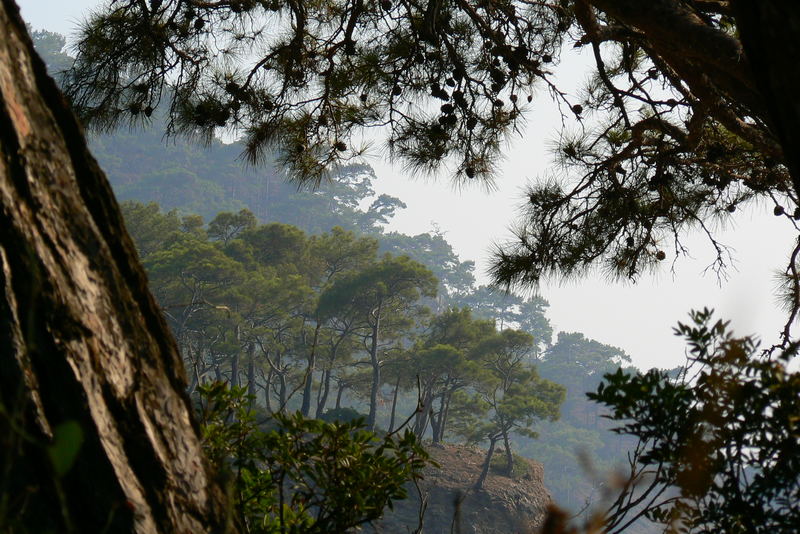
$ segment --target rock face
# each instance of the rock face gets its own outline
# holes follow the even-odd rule
[[[490,472],[481,490],[473,490],[472,486],[479,475],[486,452],[478,448],[448,445],[430,446],[429,451],[440,467],[426,468],[424,480],[419,483],[419,490],[410,486],[408,499],[395,503],[395,509],[371,527],[364,529],[368,532],[391,534],[422,532],[426,534],[526,534],[536,532],[541,526],[551,498],[543,483],[543,466],[539,463],[528,459],[524,472],[511,478]],[[427,505],[422,520],[422,530],[417,530],[420,525],[420,492]]]

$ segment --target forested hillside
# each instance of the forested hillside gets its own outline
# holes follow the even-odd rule
[[[469,292],[448,292],[425,265],[406,256],[380,252],[379,239],[338,228],[312,236],[293,226],[280,223],[259,224],[250,211],[222,212],[206,224],[197,216],[160,211],[158,205],[125,201],[122,209],[150,277],[151,286],[178,340],[190,374],[190,392],[203,382],[221,380],[246,387],[268,411],[301,410],[304,414],[319,417],[365,416],[370,424],[392,431],[421,405],[411,424],[417,434],[433,440],[503,445],[506,469],[513,464],[510,452],[521,453],[545,463],[545,481],[561,502],[579,507],[591,496],[593,482],[575,458],[584,453],[601,473],[623,459],[629,443],[608,432],[595,404],[588,403],[583,393],[595,389],[604,374],[630,362],[626,353],[575,333],[559,333],[555,340],[546,314],[547,302],[540,297],[523,298],[473,286]],[[491,419],[499,411],[507,413],[503,420]],[[501,397],[507,406],[493,405]]]
[[[558,503],[578,509],[594,498],[606,475],[624,462],[632,442],[609,432],[596,404],[586,401],[585,392],[595,390],[605,373],[631,364],[628,354],[577,333],[554,332],[547,317],[548,302],[538,295],[525,298],[476,284],[473,261],[461,261],[443,235],[434,231],[412,237],[389,230],[393,215],[405,206],[401,199],[374,193],[375,172],[365,164],[345,167],[317,189],[290,183],[276,161],[253,169],[240,161],[241,146],[213,140],[209,148],[180,139],[164,140],[158,117],[149,127],[90,137],[93,151],[109,177],[150,278],[152,288],[178,340],[189,372],[190,390],[211,379],[244,386],[269,411],[301,410],[304,414],[319,417],[366,416],[368,423],[391,431],[412,414],[421,400],[423,408],[410,423],[417,434],[436,441],[477,443],[492,449],[500,442],[506,469],[513,465],[512,453],[522,454],[543,463],[545,482]],[[64,68],[70,59],[61,52],[65,39],[49,32],[35,32],[35,44],[54,70]],[[382,317],[371,317],[383,286],[402,279]],[[490,416],[506,409],[493,404],[499,389],[517,414],[500,422]]]

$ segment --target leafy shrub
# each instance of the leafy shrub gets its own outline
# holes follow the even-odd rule
[[[511,478],[517,480],[533,474],[533,470],[528,460],[517,454],[512,454],[513,460],[513,466]],[[490,466],[491,472],[497,475],[508,476],[506,457],[502,451],[496,451],[492,459]]]
[[[350,407],[340,408],[330,409],[323,413],[320,417],[321,420],[329,423],[336,422],[342,422],[347,423],[356,421],[365,418],[365,415]]]
[[[385,508],[394,501],[406,497],[405,482],[418,479],[429,458],[411,431],[407,431],[401,436],[390,434],[382,438],[363,429],[361,420],[349,422],[328,422],[306,418],[299,414],[273,414],[275,427],[262,431],[255,421],[251,397],[246,396],[244,388],[229,388],[223,382],[200,386],[200,414],[205,453],[227,481],[234,508],[233,512],[243,532],[254,533],[292,532],[315,533],[341,533],[381,517]]]
[[[639,438],[639,445],[633,458],[631,480],[610,511],[606,526],[609,532],[622,531],[627,523],[641,514],[674,530],[701,533],[724,532],[729,534],[796,533],[800,520],[800,424],[800,372],[789,370],[799,346],[793,343],[776,356],[759,352],[757,342],[751,337],[736,338],[730,333],[728,322],[713,320],[711,310],[691,312],[691,324],[679,324],[675,332],[687,340],[689,360],[684,374],[676,380],[666,372],[656,370],[632,375],[620,371],[605,375],[604,382],[588,397],[610,408],[610,418],[618,423],[615,432]]]

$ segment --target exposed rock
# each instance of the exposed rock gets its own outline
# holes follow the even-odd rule
[[[480,474],[486,451],[472,447],[457,446],[445,444],[428,447],[432,457],[441,467],[428,467],[417,491],[413,486],[409,488],[409,499],[395,503],[395,509],[366,531],[387,534],[413,533],[419,526],[419,497],[420,491],[426,501],[422,532],[429,534],[452,533],[465,534],[524,534],[536,532],[542,523],[551,498],[543,483],[543,468],[540,463],[526,459],[527,467],[524,473],[517,474],[512,478],[490,472],[481,490],[471,489]]]

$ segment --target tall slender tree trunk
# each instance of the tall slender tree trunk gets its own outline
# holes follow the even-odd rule
[[[446,393],[444,390],[439,397],[439,410],[437,415],[431,418],[432,429],[433,433],[432,439],[433,443],[440,443],[443,438],[444,430],[443,426],[445,418],[446,406]]]
[[[309,417],[311,406],[311,400],[313,388],[313,374],[315,370],[316,362],[316,350],[318,342],[319,332],[321,328],[321,323],[318,321],[315,328],[312,344],[308,360],[306,373],[305,374],[305,380],[301,411],[304,416]]]
[[[240,355],[238,352],[233,355],[231,363],[230,387],[237,387],[240,385],[239,376],[239,369]]]
[[[256,393],[255,359],[255,344],[251,341],[248,345],[247,355],[248,355],[247,383],[248,393],[252,399],[255,399]]]
[[[427,428],[430,413],[433,401],[433,395],[429,388],[427,388],[423,398],[423,404],[420,411],[418,413],[415,422],[415,433],[417,437],[422,438]]]
[[[240,354],[238,350],[233,356],[231,362],[231,366],[230,387],[236,387],[240,386],[239,373]],[[236,335],[237,345],[241,346],[240,345],[240,327],[238,324],[236,327]]]
[[[191,361],[191,381],[187,390],[187,393],[191,396],[194,392],[199,384],[200,378],[199,366],[200,358],[202,357],[201,350],[197,349],[196,355]]]
[[[381,375],[380,362],[378,356],[378,348],[380,328],[381,309],[379,305],[376,314],[375,322],[372,329],[372,335],[370,351],[370,361],[372,368],[372,383],[371,387],[369,412],[367,422],[367,430],[375,430],[377,411],[377,404],[378,396],[381,384]]]
[[[107,180],[88,151],[83,132],[34,49],[13,0],[0,0],[0,288],[0,401],[4,415],[0,417],[0,490],[13,508],[13,518],[26,532],[231,533],[225,517],[225,498],[205,462],[186,387],[183,365],[174,339],[147,288],[147,282]]]
[[[439,434],[438,438],[439,442],[443,441],[447,419],[448,419],[449,410],[451,394],[449,393],[447,394],[443,394],[442,409],[441,407],[439,426]]]
[[[279,393],[279,410],[282,414],[286,412],[286,405],[288,401],[287,394],[288,392],[286,376],[286,370],[282,366],[282,355],[279,351],[276,356],[277,367],[279,370],[276,374],[278,375]]]
[[[431,410],[430,417],[430,422],[432,433],[431,439],[433,444],[437,444],[439,435],[439,420],[436,413]]]
[[[323,378],[320,385],[320,394],[317,403],[316,417],[318,418],[324,413],[328,398],[330,390],[331,374],[331,369],[325,369],[323,374]]]
[[[265,378],[264,393],[265,406],[268,413],[273,413],[272,405],[271,400],[271,393],[273,373],[271,369],[267,374]]]
[[[282,413],[286,413],[288,400],[287,397],[287,383],[285,374],[281,373],[279,376],[279,390],[280,410]]]
[[[317,408],[316,417],[319,418],[324,411],[327,404],[327,400],[329,396],[330,388],[330,384],[333,366],[335,362],[340,344],[344,338],[341,338],[333,344],[331,348],[331,352],[328,359],[328,364],[324,372],[324,376],[320,386],[320,392],[321,396],[317,402]]]
[[[394,431],[395,420],[396,416],[396,409],[400,385],[402,377],[398,376],[395,385],[392,402],[390,421],[388,431],[390,433]]]
[[[336,398],[335,409],[338,409],[337,410],[341,408],[341,402],[343,394],[344,391],[346,387],[345,384],[340,382],[338,386],[338,389]]]

